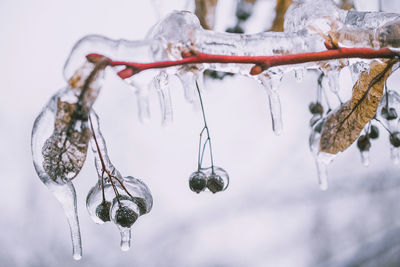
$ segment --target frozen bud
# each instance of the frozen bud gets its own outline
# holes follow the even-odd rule
[[[192,173],[189,178],[189,185],[190,189],[194,192],[199,193],[205,189],[207,184],[207,179],[206,175],[202,172],[201,171],[197,171],[193,173]]]
[[[370,149],[371,145],[370,141],[368,136],[364,135],[362,135],[358,138],[357,143],[357,145],[361,152],[362,151],[368,151]]]
[[[400,147],[400,132],[395,132],[391,134],[390,137],[390,142],[393,146],[397,148],[398,147]]]

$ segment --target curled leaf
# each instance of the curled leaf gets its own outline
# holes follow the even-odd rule
[[[336,154],[348,148],[357,138],[366,124],[373,118],[377,110],[379,102],[382,97],[385,82],[391,73],[392,67],[398,60],[393,59],[383,60],[381,64],[377,61],[373,61],[370,65],[370,70],[362,73],[359,79],[353,88],[352,99],[342,105],[328,116],[325,123],[321,134],[320,145],[320,151],[332,154]]]

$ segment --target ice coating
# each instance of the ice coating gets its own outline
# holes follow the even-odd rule
[[[347,13],[347,11],[338,8],[333,1],[329,0],[314,0],[312,1],[295,1],[288,9],[285,15],[284,30],[286,32],[297,32],[301,30],[306,29],[311,32],[315,32],[318,31],[326,35],[328,34],[332,27],[336,27],[340,26],[345,20]]]
[[[95,164],[99,179],[95,186],[90,190],[86,201],[86,205],[89,213],[94,222],[101,224],[110,220],[116,224],[120,231],[121,235],[121,248],[124,252],[130,248],[131,227],[138,217],[150,212],[153,204],[153,200],[149,188],[139,179],[129,176],[123,177],[111,162],[108,156],[106,144],[105,140],[100,130],[99,118],[93,110],[90,117],[91,124],[93,125],[93,132],[94,136],[91,139],[91,145],[95,159]],[[128,227],[119,221],[116,216],[117,210],[123,207],[129,208],[132,212],[129,215],[128,219],[132,219],[132,224]],[[110,202],[108,214],[109,218],[105,222],[99,215],[97,207],[105,202]]]
[[[36,119],[33,127],[31,143],[33,160],[34,166],[39,177],[49,190],[59,202],[61,205],[67,218],[70,229],[73,253],[73,258],[77,260],[81,259],[82,253],[81,236],[77,212],[76,197],[74,186],[69,180],[63,179],[60,177],[54,179],[48,175],[43,166],[43,158],[42,149],[44,144],[48,138],[53,132],[54,128],[54,124],[55,114],[57,110],[57,100],[60,94],[61,94],[65,91],[61,90],[52,97]]]
[[[79,40],[74,46],[64,66],[64,77],[67,82],[81,64],[86,61],[86,55],[93,53],[98,53],[116,60],[120,60],[142,62],[150,62],[154,60],[154,55],[163,51],[161,50],[157,41],[149,39],[137,41],[131,41],[123,39],[115,40],[99,35],[88,35]]]

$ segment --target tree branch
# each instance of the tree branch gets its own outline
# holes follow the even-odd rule
[[[361,58],[365,59],[384,58],[393,58],[399,55],[388,48],[377,49],[363,48],[340,48],[338,49],[328,50],[320,52],[294,54],[271,56],[240,56],[218,55],[202,53],[198,53],[194,50],[189,53],[182,52],[182,60],[168,61],[162,61],[146,63],[142,63],[121,61],[117,61],[107,58],[108,64],[110,66],[126,66],[123,70],[118,73],[121,79],[126,79],[142,71],[149,69],[153,69],[164,68],[183,65],[207,63],[221,63],[254,64],[254,65],[250,72],[251,75],[257,75],[271,67],[287,65],[300,64],[310,62],[348,58]],[[87,60],[93,63],[95,63],[106,58],[102,55],[93,53],[86,56]]]

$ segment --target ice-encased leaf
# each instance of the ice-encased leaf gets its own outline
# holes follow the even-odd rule
[[[74,259],[80,259],[82,255],[82,251],[81,240],[78,217],[76,207],[76,196],[74,187],[70,180],[77,176],[85,161],[88,144],[91,134],[87,121],[88,115],[94,102],[97,97],[100,87],[101,73],[105,66],[104,64],[97,64],[95,65],[87,63],[75,73],[69,82],[69,86],[57,92],[49,101],[43,109],[35,121],[32,132],[32,141],[31,145],[34,165],[38,176],[60,203],[63,208],[69,224],[73,247],[73,255]]]
[[[374,117],[378,107],[379,102],[382,96],[385,82],[391,72],[391,68],[397,60],[385,60],[383,64],[376,61],[372,62],[370,72],[365,72],[361,74],[359,82],[354,85],[352,99],[342,105],[328,116],[322,131],[320,145],[320,151],[333,154],[343,151],[355,141],[368,122]]]

